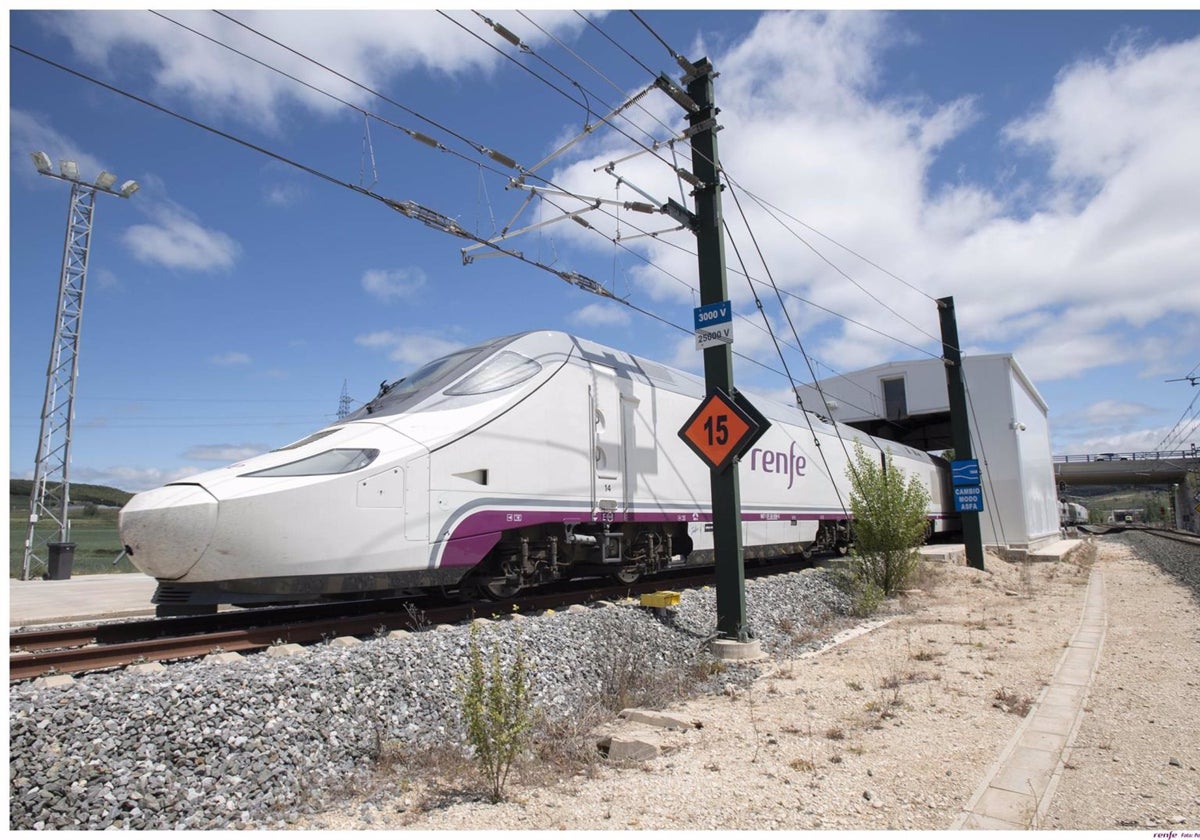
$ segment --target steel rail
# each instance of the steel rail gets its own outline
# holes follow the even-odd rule
[[[405,608],[404,603],[388,598],[390,608],[360,615],[294,620],[294,610],[280,610],[292,618],[265,624],[271,609],[202,617],[230,622],[229,616],[258,623],[254,626],[105,643],[99,639],[108,627],[119,632],[119,624],[13,634],[9,645],[22,647],[25,652],[10,653],[9,683],[60,673],[71,674],[110,669],[145,662],[161,662],[197,658],[216,652],[244,652],[260,650],[282,643],[312,644],[338,636],[370,636],[396,630],[415,630],[477,618],[492,618],[517,613],[557,609],[602,600],[619,599],[669,588],[694,588],[712,584],[714,577],[710,566],[701,571],[681,570],[674,576],[657,576],[629,584],[614,584],[598,587],[591,581],[586,589],[521,596],[509,599],[427,608]],[[811,561],[798,560],[745,570],[748,578],[792,572],[813,566]],[[67,648],[32,650],[34,646],[54,647],[53,640],[89,638],[99,643]],[[197,626],[198,618],[175,618],[129,624]]]

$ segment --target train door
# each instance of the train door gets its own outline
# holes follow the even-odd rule
[[[592,441],[593,459],[592,506],[594,516],[601,521],[622,521],[626,513],[630,512],[633,481],[630,471],[629,449],[631,444],[635,400],[630,396],[624,395],[615,370],[593,364],[593,386],[589,389],[592,412]]]

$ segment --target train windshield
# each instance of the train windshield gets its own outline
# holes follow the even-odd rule
[[[366,417],[395,414],[403,411],[444,388],[479,362],[513,340],[515,335],[491,341],[455,352],[428,363],[410,375],[390,383],[383,383],[378,394],[360,409],[349,416],[348,420],[362,419]]]

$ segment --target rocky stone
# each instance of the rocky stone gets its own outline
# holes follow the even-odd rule
[[[656,735],[648,731],[639,732],[635,731],[625,731],[620,733],[604,737],[597,742],[598,749],[611,761],[641,761],[657,757],[661,751],[661,743]]]
[[[660,729],[664,729],[686,731],[697,727],[693,724],[663,713],[641,709],[629,708],[621,711],[618,716],[623,719],[632,723],[639,723]]]

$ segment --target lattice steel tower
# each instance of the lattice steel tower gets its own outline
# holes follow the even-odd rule
[[[126,181],[119,190],[112,189],[117,176],[103,170],[92,184],[79,180],[76,161],[61,160],[59,174],[52,171],[50,158],[43,151],[31,154],[39,173],[72,184],[53,340],[47,374],[47,380],[30,502],[30,511],[21,578],[28,581],[32,565],[48,566],[48,549],[53,542],[68,543],[70,538],[69,504],[70,500],[69,468],[83,304],[96,192],[127,198],[139,188],[135,181]]]

